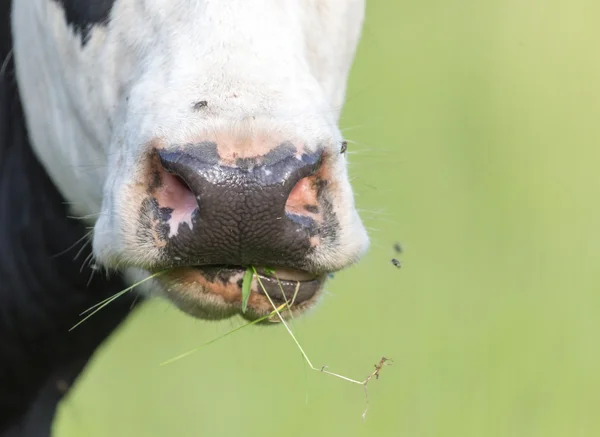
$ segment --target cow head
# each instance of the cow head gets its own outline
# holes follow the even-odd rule
[[[168,270],[156,278],[158,291],[188,313],[203,318],[225,318],[240,312],[242,279],[246,266],[255,266],[269,294],[279,302],[296,295],[296,312],[301,312],[316,302],[328,274],[354,263],[369,245],[367,235],[356,211],[347,172],[344,142],[337,125],[344,97],[347,77],[362,25],[364,7],[363,0],[17,0],[13,12],[16,69],[32,144],[58,188],[71,204],[75,214],[86,217],[93,227],[93,249],[97,263],[109,269],[150,273]],[[255,279],[246,316],[255,319],[273,310]]]

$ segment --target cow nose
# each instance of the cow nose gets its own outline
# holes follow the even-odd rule
[[[212,153],[203,153],[196,148],[176,150],[158,150],[157,154],[165,171],[180,178],[194,196],[196,205],[191,225],[180,228],[169,244],[173,256],[190,260],[198,265],[213,264],[236,264],[243,265],[258,264],[289,265],[297,267],[304,261],[311,247],[316,230],[314,215],[302,213],[304,206],[313,213],[317,208],[317,185],[312,177],[321,165],[321,152],[299,153],[292,151],[272,153],[253,158],[243,158],[224,164]]]

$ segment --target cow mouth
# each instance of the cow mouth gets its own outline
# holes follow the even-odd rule
[[[272,312],[274,308],[286,303],[291,308],[291,312],[295,314],[301,313],[313,304],[318,299],[327,275],[313,273],[301,270],[281,267],[270,268],[255,266],[255,272],[250,283],[250,293],[247,303],[247,310],[242,312],[242,289],[247,267],[235,265],[205,265],[174,268],[157,278],[164,286],[165,295],[185,312],[200,318],[219,319],[239,314],[248,319],[254,320]],[[212,312],[206,307],[219,309]]]
[[[256,271],[255,276],[259,278],[256,280],[257,284],[251,283],[251,291],[263,295],[267,294],[276,303],[294,302],[299,304],[311,298],[317,292],[320,287],[321,282],[318,276],[305,271],[286,268],[277,268],[253,267]],[[233,279],[241,293],[243,282],[243,277],[248,269],[241,266],[225,265],[219,266],[201,266],[193,267],[205,277],[215,279],[223,283],[230,283]]]

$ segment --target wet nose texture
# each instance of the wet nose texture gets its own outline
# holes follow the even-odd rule
[[[178,149],[177,151],[157,151],[164,170],[181,178],[195,196],[198,206],[193,215],[191,228],[186,226],[168,241],[166,248],[172,258],[183,259],[188,263],[200,265],[210,264],[267,265],[302,265],[311,248],[310,237],[316,234],[316,223],[308,217],[300,217],[286,211],[286,203],[294,187],[302,180],[314,174],[321,164],[321,153],[306,154],[296,157],[294,150],[283,153],[251,159],[239,159],[235,166],[220,165],[211,154],[202,154],[195,150]]]

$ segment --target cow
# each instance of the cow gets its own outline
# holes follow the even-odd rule
[[[57,406],[101,344],[128,315],[136,298],[130,292],[70,332],[84,310],[145,277],[137,295],[164,297],[190,316],[214,321],[238,315],[253,321],[270,313],[273,307],[266,294],[278,305],[293,298],[292,314],[303,314],[319,302],[327,276],[358,261],[368,248],[369,238],[357,212],[347,172],[347,145],[338,127],[349,72],[360,36],[365,12],[364,0],[0,0],[0,436],[48,436]],[[242,286],[245,270],[256,268],[246,310],[242,311]]]

